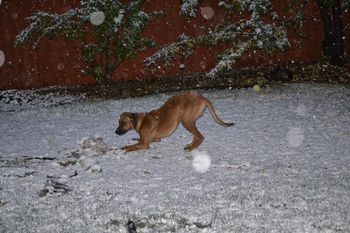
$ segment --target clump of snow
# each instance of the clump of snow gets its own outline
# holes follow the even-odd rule
[[[46,182],[45,186],[44,187],[39,193],[39,197],[43,197],[47,195],[48,194],[61,193],[66,194],[71,191],[73,190],[65,184],[56,180],[53,178],[49,178]]]
[[[95,161],[96,160],[91,157],[88,157],[84,155],[80,155],[79,158],[78,162],[80,166],[86,169],[86,170],[90,168],[91,167],[96,164]]]
[[[105,154],[108,150],[108,148],[107,144],[103,141],[102,137],[96,135],[92,137],[85,137],[78,141],[77,144],[79,147],[79,152],[77,152],[81,155],[91,155],[96,156]]]
[[[3,51],[1,49],[0,51],[0,67],[3,66],[3,65],[5,61],[5,55]]]
[[[100,11],[95,11],[97,12],[94,12],[90,14],[90,19],[89,17],[91,24],[92,24],[96,26],[98,26],[105,22],[105,16],[104,12]]]
[[[110,149],[107,144],[103,141],[102,137],[95,135],[97,136],[89,137],[85,137],[80,140],[77,142],[78,148],[79,149],[74,151],[70,154],[73,156],[73,160],[69,160],[62,163],[67,165],[70,164],[75,164],[76,162],[87,171],[93,173],[98,173],[102,172],[102,168],[101,165],[99,165],[97,161],[97,157],[104,155],[109,151],[113,151],[115,149]]]
[[[196,16],[198,5],[199,4],[198,0],[183,0],[182,3],[182,5],[180,7],[180,13],[183,15],[188,15],[190,17],[195,18]]]
[[[192,165],[195,170],[196,171],[200,173],[204,173],[208,171],[211,165],[211,161],[210,157],[207,152],[203,151],[196,150],[192,152],[193,156]]]
[[[99,164],[95,164],[91,166],[88,170],[90,172],[94,173],[98,173],[102,172],[102,168]]]
[[[303,142],[305,137],[304,134],[303,130],[299,127],[291,127],[288,132],[286,137],[287,139],[288,145],[295,148],[301,146]]]
[[[124,9],[120,9],[118,13],[118,16],[114,18],[114,31],[116,32],[119,30],[120,24],[121,26],[126,12],[125,11]]]
[[[93,173],[97,173],[102,172],[102,167],[100,166],[95,158],[85,156],[81,156],[78,163],[79,163],[82,168],[87,171]]]

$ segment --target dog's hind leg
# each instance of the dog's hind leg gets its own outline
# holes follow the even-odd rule
[[[203,141],[204,140],[204,136],[200,133],[196,126],[195,121],[182,121],[183,126],[190,132],[192,133],[194,137],[192,142],[189,144],[185,146],[184,150],[192,151],[192,150],[197,148]]]

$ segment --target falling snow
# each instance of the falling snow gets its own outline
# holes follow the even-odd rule
[[[89,18],[91,23],[92,24],[98,26],[102,24],[105,20],[105,14],[101,11],[98,11],[91,13]]]
[[[207,19],[211,19],[215,14],[215,11],[210,7],[201,7],[200,10],[200,12],[203,18]]]
[[[211,165],[211,160],[209,155],[204,151],[202,151],[196,150],[192,152],[193,156],[193,158],[192,165],[195,170],[196,171],[200,173],[204,173],[208,171]]]

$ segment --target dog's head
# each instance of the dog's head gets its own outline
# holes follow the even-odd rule
[[[119,135],[123,135],[124,134],[130,130],[134,129],[136,127],[137,115],[134,113],[125,112],[121,114],[119,121],[119,125],[115,132],[115,133]]]

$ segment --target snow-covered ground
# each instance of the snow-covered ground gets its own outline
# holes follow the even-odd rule
[[[139,233],[148,232],[250,232],[350,232],[350,90],[344,86],[307,84],[295,84],[267,88],[258,93],[250,89],[210,91],[200,91],[212,101],[223,120],[236,122],[234,127],[224,128],[216,124],[208,112],[198,121],[198,127],[205,137],[203,144],[193,153],[183,152],[183,147],[193,138],[181,125],[173,135],[151,146],[147,151],[124,154],[117,148],[134,142],[135,133],[118,136],[114,134],[120,113],[125,111],[140,112],[157,108],[174,93],[132,99],[99,101],[81,98],[63,97],[45,98],[35,101],[39,96],[24,95],[33,99],[29,104],[19,104],[3,97],[0,102],[0,232],[56,232],[83,233],[126,232],[125,224],[130,220],[134,221]],[[22,96],[23,92],[14,92],[16,96]]]

